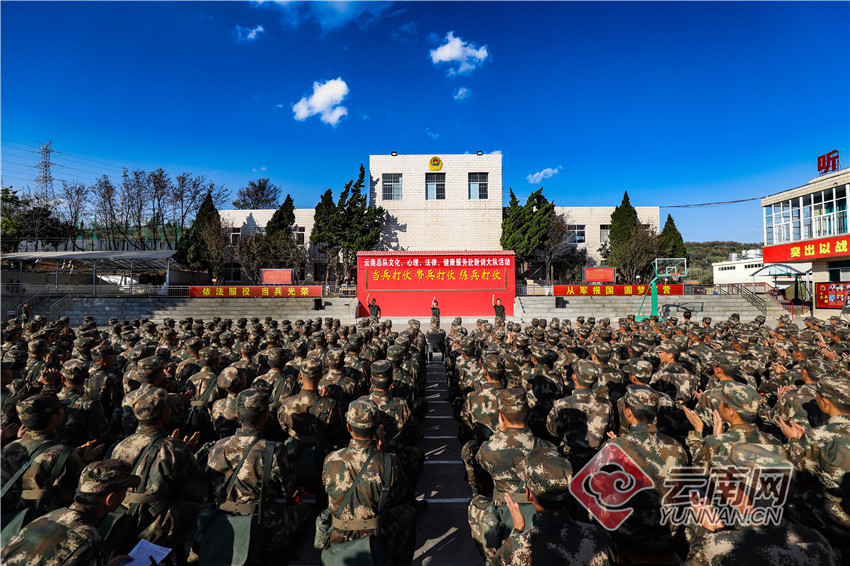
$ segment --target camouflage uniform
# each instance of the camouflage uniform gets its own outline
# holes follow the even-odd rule
[[[549,434],[558,439],[565,454],[569,454],[571,464],[578,469],[585,464],[605,440],[607,431],[612,428],[612,407],[606,399],[596,396],[592,389],[599,376],[599,369],[592,361],[582,360],[573,364],[574,378],[578,383],[580,388],[576,388],[571,395],[555,401],[546,423]]]
[[[238,426],[237,395],[246,387],[245,368],[234,364],[224,369],[219,375],[216,382],[218,388],[227,392],[227,396],[214,402],[209,410],[216,433],[222,438],[234,434]]]
[[[485,357],[484,365],[487,373],[493,381],[488,381],[478,390],[469,394],[464,403],[461,413],[462,436],[466,441],[461,451],[461,458],[465,464],[467,479],[471,485],[477,487],[479,482],[476,455],[482,443],[489,439],[498,429],[498,396],[502,388],[502,381],[504,377],[504,362],[500,356],[492,354]]]
[[[630,426],[627,434],[610,440],[609,444],[617,446],[623,450],[653,482],[653,489],[638,492],[630,503],[635,512],[611,534],[614,541],[627,548],[643,552],[659,552],[672,548],[675,529],[661,524],[661,501],[666,492],[664,481],[670,477],[670,468],[688,465],[688,457],[685,448],[670,436],[660,433],[655,425],[638,423]],[[628,388],[623,400],[628,407],[641,410],[653,415],[658,411],[658,393],[649,388],[633,386]]]
[[[697,528],[697,536],[690,548],[689,555],[683,564],[690,566],[717,566],[729,564],[753,564],[801,566],[838,566],[838,561],[824,536],[811,528],[783,519],[778,524],[763,526],[733,524],[714,532],[701,527]],[[726,454],[714,458],[712,466],[735,466],[739,468],[753,468],[764,467],[776,469],[787,467],[790,475],[792,469],[788,460],[764,447],[747,444],[737,444]],[[743,475],[743,488],[755,489],[760,486],[747,485],[757,475],[751,472]],[[760,495],[754,494],[750,501],[757,501]],[[755,503],[751,507],[757,508]]]
[[[570,465],[555,451],[539,448],[531,451],[525,459],[522,467],[526,486],[535,499],[539,499],[558,510],[535,513],[523,531],[514,530],[496,554],[494,564],[498,566],[530,566],[538,564],[581,564],[591,566],[613,566],[616,562],[613,552],[602,530],[596,526],[575,521],[562,506],[569,496],[568,488],[572,473]]]
[[[84,383],[88,373],[88,369],[81,360],[73,359],[64,363],[61,372],[67,384],[57,395],[65,410],[63,425],[60,434],[63,443],[74,446],[79,446],[92,439],[107,440],[109,435],[109,423],[106,418],[103,407],[99,401],[90,399],[86,394],[84,388]]]
[[[319,382],[318,386],[320,391],[325,391],[327,395],[334,399],[338,404],[342,412],[346,411],[350,403],[356,396],[358,391],[359,385],[353,377],[350,369],[344,366],[344,354],[342,350],[338,348],[333,348],[328,351],[327,357],[328,371]]]
[[[86,394],[90,399],[100,401],[107,417],[112,422],[118,422],[120,418],[120,405],[124,394],[120,379],[111,370],[114,366],[114,360],[109,367],[99,364],[95,364],[89,377],[85,384]],[[96,347],[92,351],[92,357],[95,362],[100,362],[108,358],[115,356],[115,352],[109,344]]]
[[[347,447],[331,453],[324,462],[323,481],[329,500],[328,512],[335,517],[338,513],[343,521],[366,520],[376,518],[383,485],[384,461],[380,453],[372,458],[367,469],[362,475],[348,506],[341,510],[342,501],[369,458],[377,451],[375,441],[352,439]],[[410,489],[400,461],[397,456],[391,455],[392,471],[388,503],[381,517],[380,525],[377,530],[389,563],[405,564],[412,562],[415,545],[416,513],[412,506],[402,502],[410,496]],[[351,403],[346,418],[350,426],[364,436],[373,435],[379,420],[379,410],[372,401],[359,399]],[[370,534],[372,530],[348,530],[342,527],[330,530],[329,545],[350,541]]]
[[[650,380],[650,385],[654,385],[660,381],[668,383],[674,386],[676,390],[675,401],[677,406],[689,405],[694,398],[699,387],[699,381],[697,377],[686,369],[683,365],[677,362],[663,363],[659,369]],[[658,347],[658,351],[678,354],[680,351],[679,347],[673,340],[664,342]]]
[[[4,565],[17,566],[88,566],[99,563],[98,552],[102,538],[98,528],[100,520],[92,510],[92,504],[121,489],[138,486],[140,478],[130,473],[130,466],[125,462],[118,460],[108,460],[90,464],[81,473],[76,491],[75,502],[68,507],[58,509],[32,522],[3,547],[0,559]]]
[[[281,502],[281,498],[291,497],[294,491],[294,475],[283,444],[261,439],[261,431],[239,428],[234,435],[218,441],[210,452],[208,459],[208,471],[217,501],[251,506],[259,503],[265,467],[265,455],[270,442],[274,447],[269,479],[266,478],[266,494],[261,521],[263,532],[263,559],[267,561],[274,556],[286,555],[298,550],[299,534],[304,532],[309,516],[309,507],[305,504],[288,505]],[[237,397],[237,409],[240,420],[254,418],[269,409],[268,394],[263,389],[253,388],[241,392]],[[250,448],[230,492],[224,494],[224,489],[230,480],[234,470]],[[289,552],[282,550],[294,542]]]
[[[696,431],[691,431],[688,435],[687,442],[692,458],[692,465],[697,466],[702,466],[707,470],[713,456],[727,455],[733,445],[743,443],[753,443],[773,446],[777,453],[784,454],[784,448],[776,438],[765,433],[758,429],[755,424],[743,423],[730,426],[728,431],[715,435],[711,434],[702,439]],[[725,381],[722,385],[722,402],[736,411],[744,418],[756,419],[761,399],[757,391],[750,386],[733,381]]]
[[[190,446],[180,439],[170,437],[165,430],[151,423],[169,410],[171,402],[169,394],[160,388],[151,388],[146,395],[134,400],[132,410],[140,423],[136,433],[124,439],[114,447],[111,456],[128,462],[141,473],[149,465],[149,476],[143,493],[129,493],[122,506],[129,509],[138,506],[139,525],[136,535],[156,544],[171,547],[176,547],[189,539],[201,507],[196,489],[200,471]],[[143,453],[150,447],[144,462],[138,462]]]
[[[535,435],[546,438],[546,421],[555,401],[564,395],[564,384],[559,374],[553,371],[549,362],[550,356],[549,350],[541,345],[535,345],[532,349],[532,356],[536,364],[522,373],[522,385],[527,391],[527,398],[530,410],[528,424]]]
[[[849,543],[850,539],[850,516],[846,507],[850,494],[846,480],[850,464],[850,415],[834,415],[823,425],[804,435],[800,439],[790,438],[787,447],[788,456],[798,470],[809,473],[818,480],[819,485],[803,494],[803,503],[800,507],[807,524],[818,529],[837,547],[844,549],[845,557],[850,555]],[[825,376],[817,382],[817,392],[826,399],[847,405],[850,398],[850,380],[841,377]]]
[[[69,447],[59,443],[57,433],[46,430],[28,430],[22,437],[3,448],[0,462],[5,482],[28,462],[32,454],[45,444],[49,447],[38,455],[20,479],[20,488],[15,486],[7,492],[3,499],[3,512],[7,513],[28,506],[36,506],[42,512],[50,511],[68,505],[72,502],[77,481],[84,465],[82,460],[75,449],[70,450],[62,470],[54,470],[58,460]],[[61,410],[61,403],[53,392],[45,392],[28,398],[18,403],[17,411],[23,425],[33,427],[38,420],[42,421]],[[51,486],[47,484],[51,476],[58,476]]]

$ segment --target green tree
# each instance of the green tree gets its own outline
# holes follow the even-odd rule
[[[209,271],[209,266],[206,261],[203,250],[204,242],[201,236],[203,227],[213,219],[218,219],[219,216],[212,199],[212,193],[208,192],[201,204],[190,228],[182,238],[178,241],[174,260],[194,270]]]
[[[368,195],[364,193],[365,181],[365,167],[361,164],[357,181],[351,180],[345,184],[336,203],[334,200],[331,188],[323,194],[315,209],[314,224],[309,240],[327,257],[329,269],[338,277],[347,277],[349,270],[355,266],[357,252],[371,250],[379,243],[384,217],[384,209],[380,207],[370,207],[368,203]]]
[[[283,203],[275,212],[266,227],[264,256],[265,266],[271,268],[300,268],[306,263],[307,259],[306,249],[301,245],[297,244],[294,232],[295,221],[294,202],[289,194]]]
[[[668,214],[668,216],[660,236],[665,247],[665,251],[667,257],[676,258],[686,258],[688,252],[681,234],[677,228],[671,214]]]
[[[269,178],[262,178],[255,181],[249,181],[249,185],[238,190],[237,199],[232,204],[238,209],[268,209],[277,207],[280,197],[280,188],[271,182]]]
[[[271,236],[275,235],[279,232],[292,233],[295,223],[295,212],[293,199],[288,193],[283,203],[277,209],[268,223],[265,230],[267,236]]]
[[[635,229],[638,225],[638,217],[636,211],[630,202],[629,195],[625,190],[622,202],[612,213],[609,231],[609,247],[610,253],[615,253],[617,248],[626,243],[632,235]]]
[[[21,222],[21,216],[24,210],[29,206],[29,202],[26,198],[22,198],[11,186],[7,187],[2,187],[2,195],[0,198],[0,226],[2,226],[2,233],[0,236],[0,243],[4,252],[13,252],[17,250],[19,244],[23,238]]]
[[[550,202],[541,194],[544,189],[540,188],[529,196],[525,204],[521,206],[513,191],[509,188],[511,199],[503,219],[500,243],[503,249],[515,251],[517,266],[522,265],[522,271],[527,270],[527,264],[544,248],[549,237],[550,220],[554,210],[554,202]]]

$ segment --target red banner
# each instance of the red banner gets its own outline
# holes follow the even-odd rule
[[[596,283],[615,282],[615,268],[584,268],[584,281],[587,283]]]
[[[430,254],[426,252],[364,252],[358,254],[357,267],[358,298],[361,304],[360,316],[368,315],[367,303],[375,298],[383,316],[429,316],[431,311],[431,299],[436,297],[442,316],[494,316],[492,302],[500,298],[508,316],[513,314],[515,291],[515,260],[513,252],[473,252],[442,252]]]
[[[769,246],[763,247],[763,263],[795,262],[808,261],[821,258],[830,258],[849,255],[850,237],[844,236]]]
[[[554,285],[554,296],[638,296],[651,293],[648,285]],[[684,295],[684,284],[661,284],[656,286],[658,295]]]
[[[197,298],[244,298],[248,297],[261,298],[322,298],[322,286],[284,286],[276,285],[274,286],[190,286],[190,297]]]
[[[291,285],[293,282],[293,269],[262,269],[262,283],[265,285]]]
[[[850,291],[850,283],[818,283],[815,285],[816,291],[816,307],[827,309],[842,309],[847,299],[847,296]]]

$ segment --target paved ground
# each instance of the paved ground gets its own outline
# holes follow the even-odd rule
[[[429,503],[428,507],[418,515],[417,534],[417,548],[413,563],[418,566],[471,566],[484,563],[472,543],[466,515],[471,492],[464,478],[460,452],[461,446],[457,439],[458,427],[448,402],[445,369],[442,360],[436,360],[427,365],[426,387],[429,407],[424,423],[422,447],[426,454],[424,472],[417,487],[417,498],[425,498]],[[320,565],[319,552],[312,549],[312,534],[298,561],[293,561],[294,565]]]

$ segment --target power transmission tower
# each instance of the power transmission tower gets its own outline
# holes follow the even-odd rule
[[[53,197],[54,193],[53,186],[53,178],[51,174],[51,166],[59,166],[51,161],[50,154],[56,151],[51,148],[52,140],[46,144],[41,144],[41,149],[37,152],[41,157],[37,166],[38,172],[35,179],[36,187],[36,193]]]

